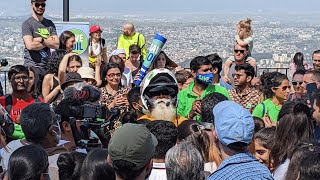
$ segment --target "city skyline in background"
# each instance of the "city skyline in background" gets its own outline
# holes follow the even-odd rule
[[[70,0],[70,16],[76,16],[80,12],[88,15],[92,14],[97,15],[97,14],[120,13],[150,13],[155,12],[164,14],[169,12],[180,13],[211,13],[224,12],[235,13],[239,12],[243,13],[247,12],[270,13],[278,13],[284,15],[288,13],[313,13],[318,12],[318,8],[320,5],[320,1],[316,0],[308,0],[304,1],[296,0],[287,1],[271,0],[244,0],[240,1],[234,0],[214,1],[204,0],[162,0],[161,2],[144,0],[109,0],[105,1],[101,0]],[[3,14],[18,15],[25,15],[26,13],[30,13],[30,0],[11,0],[9,1],[3,0],[0,4]],[[47,0],[48,7],[45,11],[55,13],[62,13],[62,8],[63,0]]]

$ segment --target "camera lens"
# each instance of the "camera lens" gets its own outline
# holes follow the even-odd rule
[[[7,66],[8,64],[8,63],[7,59],[1,59],[0,63],[2,67],[3,66]]]

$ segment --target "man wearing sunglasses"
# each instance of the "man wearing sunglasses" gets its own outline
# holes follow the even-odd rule
[[[235,66],[235,72],[236,73],[232,74],[234,81],[234,83],[236,87],[233,89],[229,90],[230,99],[240,104],[249,111],[252,112],[255,107],[259,104],[262,93],[258,90],[255,88],[251,86],[251,82],[254,77],[254,69],[250,64],[246,63],[244,64],[240,64]]]
[[[256,68],[257,66],[256,61],[254,58],[250,57],[248,57],[248,54],[249,46],[242,46],[238,44],[237,43],[234,47],[234,49],[233,56],[227,59],[226,63],[224,65],[223,70],[223,74],[222,79],[226,82],[230,83],[233,87],[235,87],[234,84],[232,74],[234,74],[235,70],[235,66],[241,64],[248,63],[252,66],[254,67],[255,72],[256,74]]]
[[[32,16],[23,22],[22,27],[22,35],[25,46],[24,55],[24,65],[28,67],[34,66],[36,71],[36,76],[39,82],[35,82],[38,87],[42,87],[41,82],[46,72],[45,70],[46,64],[46,58],[50,53],[50,49],[58,49],[59,45],[59,40],[54,23],[50,20],[43,17],[45,10],[46,4],[46,0],[31,0],[31,6],[33,11]],[[39,88],[37,92],[41,92]]]
[[[303,83],[303,79],[305,72],[305,70],[297,70],[293,75],[292,81],[292,85],[294,90],[294,92],[290,94],[288,99],[290,100],[301,99],[305,99],[307,98],[306,94],[305,89],[302,85]]]

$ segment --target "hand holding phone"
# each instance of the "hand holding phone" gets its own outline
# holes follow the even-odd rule
[[[316,89],[317,91],[317,84],[315,83],[310,83],[306,85],[306,87],[308,98],[310,102],[311,107],[313,107],[314,101],[313,93]]]

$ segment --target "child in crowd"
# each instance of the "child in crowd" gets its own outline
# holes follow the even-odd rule
[[[246,60],[247,64],[248,63],[254,67],[256,66],[256,61],[253,57],[252,59],[251,55],[253,47],[253,39],[252,34],[253,34],[252,30],[251,25],[252,20],[248,18],[244,20],[241,20],[237,25],[237,34],[235,37],[236,43],[240,45],[241,46],[248,46],[248,52]],[[226,60],[224,67],[224,77],[228,76],[231,65],[235,62],[235,59],[233,55]]]
[[[253,154],[259,161],[261,163],[268,167],[268,168],[271,172],[273,169],[273,167],[270,152],[271,154],[271,149],[274,143],[274,137],[276,129],[275,127],[270,127],[272,128],[264,128],[257,132],[254,136],[254,150]]]

